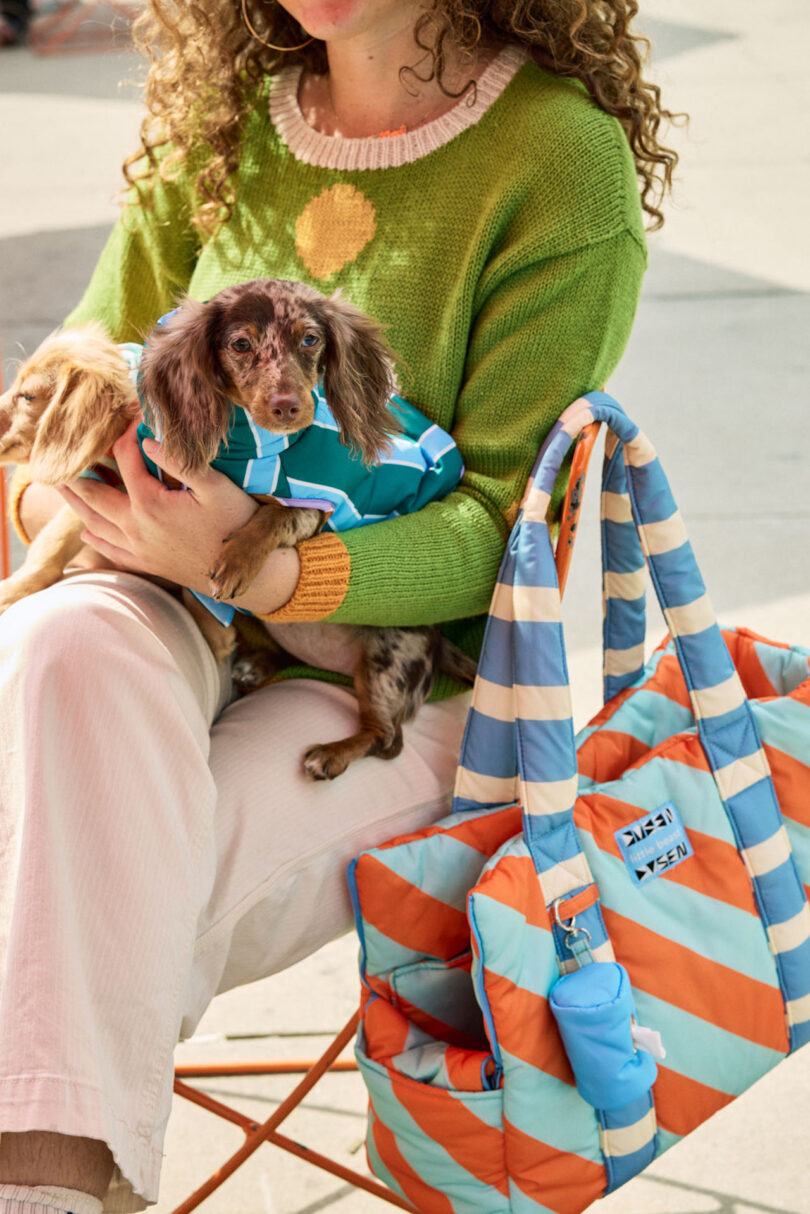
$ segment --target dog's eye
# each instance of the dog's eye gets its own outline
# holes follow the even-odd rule
[[[308,348],[314,347],[319,341],[319,334],[312,332],[305,334],[300,343],[301,347]]]
[[[30,402],[34,401],[36,397],[35,393],[24,393],[22,392],[18,394],[18,398],[30,403]]]
[[[248,353],[251,349],[251,342],[246,338],[240,337],[234,339],[231,343],[231,348],[235,351],[241,353]]]

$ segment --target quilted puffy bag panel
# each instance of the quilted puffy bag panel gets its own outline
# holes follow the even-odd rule
[[[636,661],[644,608],[637,590],[640,550],[627,542],[629,490],[614,447],[606,460],[604,512],[624,533],[623,545],[606,543],[606,706],[575,739],[577,755],[566,769],[570,718],[559,707],[567,679],[561,633],[548,613],[549,554],[534,562],[512,542],[499,578],[461,761],[453,815],[427,830],[365,853],[352,865],[351,878],[362,945],[363,1021],[357,1053],[370,1095],[368,1154],[373,1171],[420,1211],[491,1214],[502,1210],[575,1214],[628,1179],[746,1088],[806,1038],[810,1012],[809,921],[803,884],[810,881],[810,747],[810,683],[807,651],[767,641],[743,629],[719,631],[701,604],[697,628],[678,589],[702,603],[703,588],[692,579],[691,550],[677,554],[675,588],[666,585],[668,555],[649,564],[674,637],[639,668]],[[617,960],[629,978],[632,1023],[660,1032],[667,1057],[658,1057],[651,1089],[616,1107],[595,1108],[586,1050],[566,1053],[552,1009],[553,994],[567,975],[603,977]],[[571,436],[583,423],[582,403],[564,416],[542,453],[516,528],[544,530],[543,498]],[[634,431],[609,397],[591,393],[587,411],[621,430],[625,463],[632,469]],[[655,516],[645,535],[642,504],[634,502],[633,532],[656,548]],[[526,593],[541,587],[541,619],[527,620]],[[538,711],[533,684],[544,680],[553,693]],[[546,643],[541,659],[525,645],[540,635]],[[641,435],[634,448],[648,464],[650,447]],[[573,772],[576,796],[565,790]]]

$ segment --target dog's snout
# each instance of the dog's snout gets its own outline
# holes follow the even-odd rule
[[[272,396],[268,403],[270,413],[277,421],[286,423],[294,421],[301,412],[301,402],[299,396],[294,393],[280,393]]]

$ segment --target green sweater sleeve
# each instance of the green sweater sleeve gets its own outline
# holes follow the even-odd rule
[[[157,319],[175,305],[180,294],[187,289],[199,254],[198,238],[190,220],[190,198],[181,180],[166,181],[157,177],[151,204],[143,205],[143,187],[133,186],[133,198],[140,196],[140,202],[125,208],[112,231],[82,299],[64,321],[69,328],[98,319],[116,341],[142,341]]]
[[[562,410],[582,393],[603,386],[619,362],[631,331],[647,256],[636,232],[626,229],[581,249],[507,271],[483,285],[471,333],[465,378],[457,405],[453,433],[467,468],[460,487],[446,498],[412,515],[340,533],[325,534],[300,545],[301,576],[296,594],[285,607],[267,618],[277,622],[319,619],[369,625],[418,625],[471,617],[487,611],[503,549],[539,446]]]

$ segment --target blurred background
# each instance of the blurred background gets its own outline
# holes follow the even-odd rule
[[[632,339],[610,389],[656,443],[720,618],[784,640],[810,644],[810,424],[807,417],[810,374],[810,86],[806,69],[810,11],[800,0],[772,0],[768,6],[729,0],[647,0],[637,26],[652,42],[650,74],[661,86],[665,106],[690,114],[690,124],[671,129],[666,140],[682,157],[664,230],[650,235],[650,265]],[[141,66],[128,48],[127,24],[137,6],[69,3],[37,8],[29,46],[0,50],[0,333],[6,386],[15,361],[55,326],[78,298],[115,217],[121,160],[136,146]],[[659,1161],[649,1172],[597,1206],[606,1214],[690,1214],[694,1212],[810,1214],[810,1180],[804,1128],[810,1113],[810,1060],[799,1054]],[[221,1034],[337,1030],[356,1003],[355,942],[346,937],[289,972],[217,1000],[199,1029],[203,1039],[181,1046],[178,1057],[262,1056],[266,1041],[221,1041]],[[202,1208],[214,1214],[311,1214],[323,1210],[369,1214],[389,1207],[266,1147]],[[599,706],[599,596],[595,461],[565,606],[576,714],[582,722]],[[170,1123],[160,1214],[166,1214],[242,1135],[190,1106],[177,1107]],[[356,1076],[330,1076],[296,1116],[297,1129],[362,1167],[364,1092]],[[244,1092],[246,1112],[264,1119],[286,1089],[283,1080],[211,1080],[211,1092]],[[664,627],[651,610],[649,639],[656,642]],[[280,1039],[273,1048],[301,1053],[302,1046]]]

